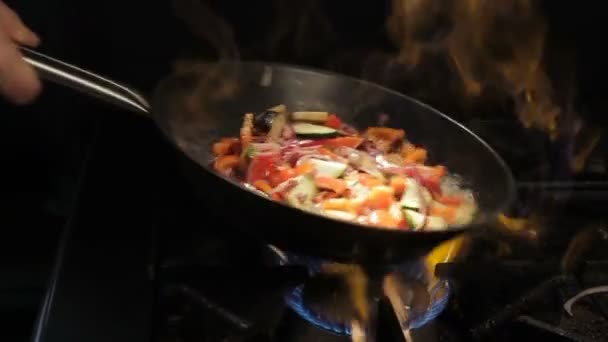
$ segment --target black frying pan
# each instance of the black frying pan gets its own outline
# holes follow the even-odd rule
[[[513,198],[514,182],[510,170],[492,148],[465,127],[429,106],[396,92],[368,82],[330,73],[262,62],[226,62],[185,67],[160,82],[149,105],[143,96],[121,85],[36,52],[24,49],[25,60],[37,68],[43,77],[114,103],[130,110],[150,116],[183,158],[185,174],[198,194],[204,198],[219,212],[225,212],[236,225],[278,247],[290,251],[339,260],[367,263],[389,263],[423,255],[441,242],[494,220],[496,216]],[[258,112],[281,103],[287,105],[290,110],[334,111],[345,121],[359,128],[376,125],[379,114],[389,114],[388,126],[403,128],[411,141],[426,146],[429,151],[430,162],[444,164],[453,172],[462,176],[474,191],[480,208],[479,213],[470,225],[437,232],[420,232],[380,229],[344,222],[305,212],[267,199],[214,172],[210,165],[212,143],[220,137],[238,135],[244,112]],[[201,212],[201,220],[207,215]]]

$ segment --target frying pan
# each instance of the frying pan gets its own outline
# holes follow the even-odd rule
[[[183,173],[194,191],[211,206],[211,210],[224,214],[234,227],[243,230],[243,239],[252,234],[281,249],[297,253],[340,261],[370,264],[389,264],[424,255],[444,240],[488,224],[510,202],[514,194],[514,181],[510,170],[496,152],[485,142],[461,124],[427,105],[404,95],[372,83],[336,74],[290,66],[260,62],[226,62],[191,64],[178,69],[157,85],[150,102],[137,92],[116,82],[31,50],[23,49],[24,59],[38,70],[41,77],[147,116],[154,120],[162,133],[175,146]],[[442,163],[465,180],[465,185],[473,189],[479,208],[478,213],[471,224],[442,231],[410,231],[382,229],[347,223],[304,211],[270,200],[215,172],[211,167],[213,142],[221,137],[238,135],[244,113],[261,111],[278,104],[285,104],[290,110],[327,111],[336,113],[346,122],[360,129],[378,124],[379,115],[389,115],[385,125],[404,129],[408,138],[415,143],[427,147],[430,163]],[[208,219],[208,213],[200,211],[201,223]]]

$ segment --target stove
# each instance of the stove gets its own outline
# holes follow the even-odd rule
[[[429,267],[427,260],[413,260],[390,268],[389,277],[380,277],[356,265],[344,265],[284,251],[245,235],[221,220],[222,214],[207,211],[205,202],[193,197],[177,169],[174,151],[149,121],[116,113],[122,120],[109,115],[90,155],[78,196],[78,204],[62,240],[50,285],[38,317],[33,342],[76,341],[155,341],[159,342],[218,341],[351,341],[365,331],[369,341],[509,341],[520,338],[560,341],[608,341],[608,300],[601,294],[608,282],[608,230],[601,204],[608,195],[606,184],[596,178],[589,181],[574,179],[538,182],[524,169],[518,169],[519,202],[512,210],[515,217],[541,208],[544,215],[521,225],[493,226],[482,234],[464,238],[465,259],[443,259]],[[469,123],[481,134],[503,122]],[[600,160],[606,155],[596,151]]]

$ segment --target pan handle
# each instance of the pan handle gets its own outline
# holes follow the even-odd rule
[[[138,92],[118,83],[91,72],[27,48],[20,48],[23,55],[23,59],[37,70],[41,78],[73,89],[82,93],[95,97],[123,108],[141,114],[149,114],[150,106],[145,97]]]

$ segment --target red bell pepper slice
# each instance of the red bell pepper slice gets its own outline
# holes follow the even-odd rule
[[[342,123],[338,116],[334,114],[330,114],[327,119],[325,123],[325,126],[330,127],[335,129],[339,129],[342,125]]]

